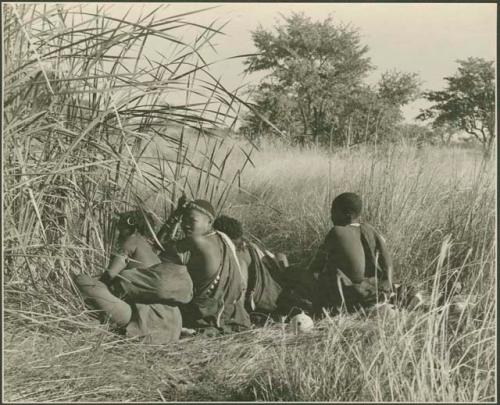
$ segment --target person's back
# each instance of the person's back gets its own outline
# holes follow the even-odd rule
[[[192,238],[189,242],[189,258],[186,264],[194,285],[199,289],[203,289],[208,280],[210,280],[214,278],[220,270],[221,265],[223,258],[222,254],[223,250],[223,245],[221,239],[214,233],[200,237]]]
[[[332,271],[341,270],[352,282],[361,282],[365,274],[365,258],[363,246],[361,240],[360,224],[350,224],[343,226],[334,226],[329,233],[326,239],[327,248],[329,253],[329,259],[327,262],[328,271]]]
[[[175,243],[175,249],[178,255],[186,255],[186,265],[193,282],[194,292],[194,298],[190,303],[181,307],[185,327],[209,331],[217,330],[236,331],[250,327],[250,322],[248,314],[244,308],[244,282],[234,244],[225,234],[215,231],[212,226],[215,215],[214,209],[208,201],[202,200],[194,200],[187,205],[182,216],[182,228],[186,237]]]
[[[381,282],[376,281],[376,289],[385,290],[391,290],[392,280],[392,263],[383,240],[371,225],[360,222],[360,218],[362,203],[358,195],[351,193],[344,193],[333,199],[331,217],[334,225],[326,237],[309,269],[316,280],[316,286],[314,294],[314,307],[317,314],[324,308],[336,310],[343,305],[350,310],[368,303],[372,303],[378,293],[372,289],[365,287],[369,278],[377,278]]]
[[[161,262],[159,257],[154,250],[152,244],[148,241],[144,235],[138,233],[134,233],[127,238],[124,243],[123,246],[127,253],[128,261],[126,268],[128,269],[132,268],[145,269]]]

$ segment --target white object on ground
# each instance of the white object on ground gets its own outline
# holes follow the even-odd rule
[[[290,320],[290,325],[294,333],[298,334],[299,333],[304,333],[312,331],[314,327],[314,323],[312,319],[307,315],[305,313],[301,313],[296,315]]]
[[[181,330],[181,336],[193,336],[197,333],[195,329],[185,328],[183,327]]]
[[[394,305],[387,303],[378,303],[380,304],[376,304],[370,312],[373,315],[383,317],[394,317],[397,313],[396,309],[395,309]]]

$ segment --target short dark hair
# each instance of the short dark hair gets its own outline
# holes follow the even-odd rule
[[[337,210],[351,220],[359,217],[361,213],[362,209],[362,202],[361,197],[354,193],[347,192],[339,195],[333,200],[331,210],[332,216],[334,210]]]
[[[225,215],[221,215],[215,219],[214,224],[214,229],[224,233],[232,239],[237,239],[243,237],[243,228],[241,223],[236,219]]]
[[[119,227],[123,227],[131,229],[136,230],[143,235],[147,235],[151,234],[150,225],[154,233],[155,223],[152,214],[143,210],[133,210],[125,212],[121,213],[118,213],[118,219],[117,223]]]

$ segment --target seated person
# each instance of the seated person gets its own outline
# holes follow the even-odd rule
[[[119,251],[112,259],[110,266],[99,279],[93,278],[86,275],[75,276],[75,282],[88,304],[93,308],[99,310],[106,320],[123,329],[126,335],[144,337],[147,342],[159,344],[178,340],[181,332],[182,320],[178,304],[190,302],[192,295],[192,283],[185,267],[171,262],[162,263],[147,236],[152,234],[154,224],[152,216],[140,210],[120,214],[117,226]]]
[[[244,307],[244,277],[237,258],[234,244],[226,235],[213,229],[213,223],[215,216],[215,211],[209,202],[204,200],[195,200],[188,203],[181,202],[173,217],[182,211],[182,219],[181,226],[185,237],[180,240],[172,241],[173,230],[165,231],[177,221],[169,220],[170,225],[162,228],[158,236],[161,244],[165,247],[164,257],[177,254],[179,262],[185,263],[193,282],[194,292],[194,298],[190,303],[181,307],[184,326],[210,333],[240,331],[250,327],[250,318]]]
[[[323,308],[335,312],[343,307],[350,311],[374,304],[378,300],[383,298],[382,294],[390,295],[392,291],[392,261],[382,236],[368,223],[360,221],[362,206],[361,198],[353,193],[342,193],[333,200],[331,211],[331,218],[334,226],[327,235],[316,256],[308,269],[316,280],[313,301],[315,315],[321,315]]]
[[[244,278],[246,290],[245,295],[245,306],[248,312],[257,312],[267,314],[275,312],[278,308],[277,304],[282,291],[281,281],[283,270],[288,267],[288,262],[285,254],[278,254],[274,255],[269,251],[260,249],[256,244],[249,241],[243,237],[243,230],[242,225],[237,219],[222,215],[217,218],[214,223],[214,228],[230,237],[236,247],[236,251]]]

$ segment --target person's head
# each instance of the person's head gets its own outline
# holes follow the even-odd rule
[[[215,219],[214,224],[214,229],[224,233],[231,238],[231,239],[238,248],[241,247],[243,240],[243,228],[241,223],[236,219],[225,215],[221,215]]]
[[[334,224],[341,226],[347,225],[359,219],[362,209],[362,200],[357,194],[348,192],[339,195],[333,200],[331,210],[331,218]]]
[[[215,211],[212,205],[208,201],[199,199],[190,202],[187,206],[182,217],[182,228],[187,238],[198,236],[201,236],[211,231],[215,217]]]
[[[154,232],[155,223],[153,216],[149,213],[145,211],[138,210],[128,211],[129,212],[118,213],[117,228],[116,228],[119,233],[119,240],[123,241],[125,239],[136,232],[146,237],[151,234],[152,230]]]

